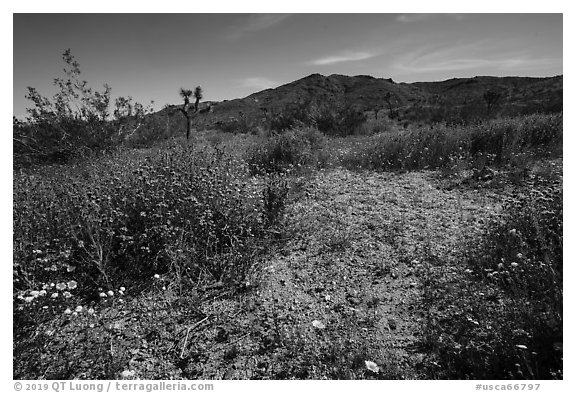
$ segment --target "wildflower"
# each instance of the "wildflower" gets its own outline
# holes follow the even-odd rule
[[[95,312],[93,308],[89,308],[87,311],[89,315],[90,314],[91,315],[95,313],[93,312]]]
[[[35,298],[36,297],[30,296],[29,297],[25,297],[24,300],[24,301],[28,303],[32,302]]]
[[[45,296],[47,293],[48,292],[44,289],[43,288],[40,292],[39,290],[39,296]]]
[[[121,287],[118,289],[122,292],[124,292],[126,290],[125,287]]]
[[[82,312],[83,308],[83,307],[79,305],[79,307],[78,305],[75,309],[75,311],[79,313],[80,312]]]
[[[63,296],[67,299],[73,296],[72,295],[70,292],[66,291],[63,294]]]
[[[103,292],[102,291],[99,295],[100,298],[105,298],[108,296]]]
[[[135,371],[131,370],[124,370],[121,374],[122,377],[125,378],[129,378],[134,376],[135,375]]]
[[[514,262],[513,263],[512,261],[511,266],[514,268],[518,267],[518,263]]]
[[[67,268],[67,272],[73,272],[77,269],[75,268],[77,267],[68,265]]]
[[[63,290],[67,288],[66,284],[64,283],[59,283],[56,285],[56,289],[59,290]]]
[[[68,288],[71,290],[75,289],[76,287],[77,289],[77,282],[72,280],[67,283]]]
[[[366,360],[365,363],[367,369],[375,373],[377,373],[380,371],[379,366],[375,363],[371,361]]]
[[[82,248],[84,247],[84,243],[81,239],[78,243],[78,246]]]
[[[39,291],[34,291],[36,290],[30,292],[30,294],[31,296],[35,297],[39,296]]]
[[[155,279],[159,279],[160,277],[160,275],[159,274],[155,274],[154,277]]]
[[[518,253],[517,256],[520,260],[523,256],[523,254],[522,253]]]
[[[320,321],[316,320],[315,319],[312,323],[313,326],[318,329],[323,329],[325,328],[325,324]]]
[[[110,290],[107,292],[108,297],[109,295],[111,298],[114,294],[114,292]]]
[[[72,312],[68,307],[64,312],[64,314],[71,314]]]
[[[51,297],[51,298],[56,299],[58,297],[58,293],[56,292],[52,294]]]

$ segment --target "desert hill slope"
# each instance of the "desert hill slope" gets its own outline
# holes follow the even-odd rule
[[[242,118],[253,120],[263,119],[267,114],[280,112],[291,106],[307,108],[314,106],[348,106],[362,112],[371,112],[395,110],[399,112],[400,117],[415,119],[423,107],[430,111],[444,108],[483,111],[486,106],[483,96],[488,90],[500,94],[497,110],[499,115],[512,115],[539,112],[562,112],[563,96],[563,76],[537,78],[525,77],[503,77],[481,76],[470,78],[457,78],[436,82],[397,83],[391,79],[377,78],[368,75],[348,76],[335,74],[328,76],[313,74],[303,78],[272,89],[267,89],[242,98],[217,102],[204,102],[201,107],[206,110],[195,118],[196,127],[209,128],[225,122]],[[164,116],[179,104],[167,107],[154,115]]]

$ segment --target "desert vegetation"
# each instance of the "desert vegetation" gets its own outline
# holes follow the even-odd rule
[[[13,223],[13,299],[14,379],[167,379],[171,378],[308,379],[563,379],[563,269],[562,168],[563,112],[547,111],[510,115],[497,111],[503,98],[490,90],[480,91],[477,112],[454,122],[454,112],[444,117],[423,108],[420,118],[413,117],[419,106],[403,107],[400,93],[383,95],[371,113],[353,102],[302,101],[250,115],[249,110],[234,119],[219,120],[220,127],[208,127],[199,108],[203,89],[179,91],[185,103],[155,113],[128,97],[117,99],[110,110],[110,86],[99,92],[80,80],[80,66],[67,50],[65,77],[54,80],[59,92],[50,100],[31,88],[28,96],[33,106],[26,120],[14,120]]]

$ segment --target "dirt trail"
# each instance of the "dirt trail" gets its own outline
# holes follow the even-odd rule
[[[421,274],[431,256],[439,260],[454,257],[457,247],[486,217],[495,213],[499,198],[487,191],[448,191],[438,188],[432,172],[416,172],[403,174],[383,173],[356,173],[339,169],[315,174],[307,183],[303,197],[287,208],[288,226],[294,235],[281,250],[265,263],[258,290],[248,295],[239,302],[225,299],[207,304],[203,311],[207,315],[214,315],[219,322],[210,337],[205,335],[203,339],[217,341],[201,370],[195,365],[185,373],[192,377],[223,378],[332,378],[361,378],[376,377],[400,379],[422,377],[418,371],[426,356],[417,348],[424,316],[419,304],[422,289]],[[365,360],[375,362],[380,368],[377,374],[366,369]]]

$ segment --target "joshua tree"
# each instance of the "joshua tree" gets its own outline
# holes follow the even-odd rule
[[[498,103],[502,96],[502,94],[492,90],[488,90],[484,93],[483,97],[486,103],[487,107],[487,114],[489,117],[491,113],[494,108]]]
[[[179,94],[183,98],[184,102],[182,106],[179,110],[183,113],[186,118],[187,122],[186,134],[186,138],[189,139],[190,134],[191,124],[192,115],[198,112],[199,101],[203,98],[202,88],[198,85],[193,91],[188,89],[181,88]],[[194,95],[195,101],[193,105],[190,104],[190,97]]]

